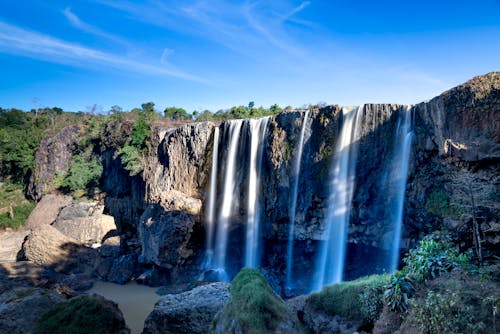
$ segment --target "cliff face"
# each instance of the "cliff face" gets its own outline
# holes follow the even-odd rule
[[[498,197],[500,146],[500,73],[496,72],[476,78],[429,101],[410,107],[413,137],[404,208],[402,249],[410,247],[426,233],[438,229],[449,229],[464,246],[470,245],[470,228],[472,215],[478,218],[484,233],[486,250],[493,253],[498,244],[499,218]],[[158,132],[159,144],[149,157],[142,176],[130,177],[112,151],[104,153],[104,187],[107,194],[105,201],[107,212],[114,216],[128,243],[126,249],[139,257],[139,262],[154,269],[151,280],[155,280],[154,270],[158,270],[170,279],[179,279],[188,272],[191,280],[202,260],[206,222],[204,218],[213,150],[214,123],[205,122],[189,124]],[[357,146],[356,175],[348,237],[348,277],[364,273],[355,265],[360,258],[368,264],[376,252],[384,253],[391,236],[391,208],[387,206],[388,175],[398,168],[394,155],[398,140],[395,136],[405,106],[390,104],[366,104],[361,108],[357,140],[352,144]],[[324,238],[326,206],[330,192],[331,166],[343,119],[339,105],[311,110],[305,131],[299,181],[294,236],[298,269],[310,270],[310,258],[315,256],[319,240]],[[261,180],[261,220],[265,254],[262,265],[282,274],[289,228],[291,195],[293,191],[293,167],[305,112],[287,112],[270,117],[264,144]],[[240,204],[231,219],[230,256],[241,259],[241,247],[244,242],[243,231],[247,209]],[[242,143],[238,158],[242,167],[236,173],[240,185],[248,184],[248,143]],[[44,143],[37,154],[37,166],[51,165],[47,156],[56,154]],[[42,171],[35,171],[34,193],[38,196],[45,191]],[[241,186],[235,200],[245,204],[247,199],[246,186]],[[470,209],[470,197],[477,199],[475,212]],[[370,263],[372,269],[380,269],[381,263]],[[71,147],[71,140],[65,140],[61,147]],[[45,167],[48,173],[57,168]]]

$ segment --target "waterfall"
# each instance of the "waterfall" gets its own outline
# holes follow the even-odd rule
[[[310,111],[308,108],[305,113],[303,118],[299,141],[299,144],[293,168],[293,185],[291,199],[291,204],[289,210],[289,231],[287,248],[286,269],[286,276],[285,287],[289,289],[291,288],[292,280],[293,251],[294,231],[295,222],[296,214],[296,208],[298,193],[298,188],[300,171],[302,156],[304,138]]]
[[[362,107],[350,108],[342,107],[343,123],[336,146],[332,174],[332,178],[327,213],[325,221],[325,232],[326,240],[323,241],[313,283],[313,290],[319,290],[324,286],[329,284],[341,282],[343,274],[350,212],[355,176],[355,168],[357,156],[358,125],[362,115]]]
[[[410,152],[413,137],[413,133],[411,123],[412,115],[411,106],[400,109],[396,133],[396,140],[395,153],[392,164],[393,172],[394,191],[395,193],[393,206],[391,211],[392,215],[391,220],[394,225],[393,228],[394,233],[392,243],[390,265],[390,272],[396,272],[399,260],[399,252],[401,236],[403,210],[409,162]]]
[[[235,187],[236,167],[235,169],[238,145],[243,121],[241,120],[228,121],[229,140],[229,146],[227,154],[225,173],[224,184],[222,196],[223,196],[222,205],[217,223],[216,243],[215,252],[215,269],[218,274],[220,280],[228,280],[226,269],[226,255],[228,238],[229,226],[231,215],[231,211]]]
[[[215,222],[215,209],[217,186],[218,162],[219,133],[219,128],[215,126],[214,131],[213,140],[212,161],[210,181],[210,186],[208,195],[206,217],[205,215],[206,223],[206,245],[205,258],[203,267],[206,269],[212,266],[214,251],[214,246],[213,241]]]
[[[257,267],[260,263],[260,256],[261,246],[260,237],[259,202],[260,180],[262,160],[262,155],[264,150],[265,136],[269,117],[257,119],[253,119],[249,120],[250,138],[250,163],[249,170],[248,193],[247,218],[245,252],[244,266],[248,267]]]

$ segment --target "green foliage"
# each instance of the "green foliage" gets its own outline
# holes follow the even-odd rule
[[[131,144],[135,147],[139,149],[145,148],[148,142],[151,138],[151,130],[149,125],[145,117],[140,116],[135,120],[132,133],[131,140]]]
[[[434,189],[429,195],[424,206],[426,211],[430,214],[440,217],[446,216],[450,210],[449,200],[445,193],[440,189]]]
[[[23,224],[35,206],[34,202],[27,201],[24,197],[22,189],[22,185],[18,184],[7,183],[0,186],[0,209],[2,213],[0,215],[0,229],[9,228],[17,229]],[[12,209],[13,217],[11,217],[10,212],[11,207]]]
[[[88,296],[78,296],[64,302],[57,304],[42,316],[38,323],[36,333],[41,334],[65,334],[69,333],[76,334],[86,334],[90,333],[97,334],[114,333],[120,325],[114,315],[114,310],[112,310],[110,304],[99,298]]]
[[[472,306],[461,303],[459,295],[457,292],[446,291],[441,293],[430,290],[427,295],[424,301],[412,300],[411,303],[413,314],[419,324],[421,332],[425,334],[434,334],[463,333],[472,334],[481,333],[485,326],[484,323],[474,318]]]
[[[70,169],[65,179],[61,182],[61,186],[69,189],[72,191],[85,190],[89,188],[93,188],[98,187],[100,178],[103,171],[103,166],[101,161],[97,156],[92,156],[88,161],[81,156],[78,155],[73,157],[73,160],[70,165]]]
[[[309,300],[315,308],[321,309],[332,315],[337,314],[347,320],[361,320],[370,323],[377,319],[382,307],[383,293],[387,278],[387,275],[372,275],[357,279],[353,281],[344,282],[325,287],[321,292],[311,295]]]
[[[384,297],[385,302],[392,311],[401,312],[405,312],[408,310],[409,300],[415,292],[415,286],[413,280],[402,272],[395,272],[391,277],[389,283],[385,288]]]
[[[144,159],[139,149],[133,146],[127,145],[117,152],[124,167],[129,173],[132,176],[139,174],[144,168]]]
[[[286,305],[281,298],[274,293],[267,282],[264,276],[254,269],[247,268],[243,268],[233,280],[231,288],[231,301],[226,305],[225,310],[229,313],[229,317],[235,319],[241,327],[245,333],[253,334],[273,332],[286,313],[287,310]]]
[[[434,240],[435,236],[431,235],[423,239],[417,248],[411,250],[404,260],[406,264],[406,272],[411,276],[415,277],[419,283],[425,280],[434,278],[444,272],[447,272],[454,268],[463,267],[467,264],[467,256],[464,254],[459,254],[452,244],[448,242],[440,240]]]
[[[165,118],[171,119],[174,120],[190,120],[192,117],[188,114],[186,110],[182,108],[173,107],[169,107],[164,110],[164,114]]]

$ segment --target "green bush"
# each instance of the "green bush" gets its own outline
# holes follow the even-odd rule
[[[382,308],[383,295],[385,286],[387,279],[387,275],[370,275],[372,276],[363,277],[353,281],[345,282],[325,287],[321,292],[311,295],[309,302],[316,308],[323,310],[329,314],[337,314],[347,320],[362,320],[369,323],[378,317]]]
[[[89,161],[87,161],[80,156],[76,155],[70,165],[70,169],[64,180],[60,183],[62,187],[68,188],[72,191],[84,190],[92,187],[96,187],[99,185],[99,181],[103,171],[103,166],[101,161],[97,156],[91,157]]]
[[[485,326],[483,322],[476,320],[473,314],[473,307],[460,302],[459,293],[447,291],[443,293],[436,292],[429,290],[424,301],[414,300],[411,301],[412,311],[416,320],[420,327],[421,332],[425,334],[434,334],[463,333],[472,334],[481,333]]]
[[[263,275],[254,269],[247,268],[243,268],[233,280],[231,288],[231,300],[224,308],[222,312],[230,319],[235,319],[245,333],[252,334],[273,332],[286,313],[287,309],[286,305],[281,298],[273,292]],[[218,322],[217,318],[213,321]]]
[[[90,296],[78,296],[64,302],[57,304],[45,313],[39,320],[36,333],[41,334],[90,334],[102,334],[119,332],[116,330],[125,327],[124,319],[117,319],[116,314],[116,309],[113,309],[111,302],[104,299]]]
[[[415,277],[419,283],[425,280],[434,278],[438,276],[443,272],[447,272],[454,268],[467,266],[467,256],[464,254],[459,254],[458,252],[451,243],[441,240],[435,240],[435,236],[431,235],[423,239],[417,248],[411,250],[404,260],[406,264],[405,271],[411,276]]]
[[[413,280],[403,272],[399,271],[392,275],[384,293],[384,299],[390,310],[400,312],[407,312],[409,304],[409,300],[415,292],[415,286]]]
[[[450,208],[449,203],[448,197],[446,195],[443,191],[439,189],[434,189],[429,195],[424,206],[426,211],[431,214],[435,216],[442,217],[448,214]]]
[[[142,172],[144,168],[144,159],[142,154],[140,150],[136,147],[127,145],[117,152],[120,158],[125,170],[129,171],[129,174],[132,176],[136,175]]]

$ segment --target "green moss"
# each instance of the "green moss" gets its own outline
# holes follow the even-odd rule
[[[432,190],[427,199],[425,205],[425,210],[430,214],[440,217],[446,216],[450,210],[449,199],[443,191],[439,189]]]
[[[89,296],[78,296],[67,301],[57,304],[41,317],[38,324],[36,333],[41,334],[65,334],[69,333],[76,334],[85,334],[89,333],[98,334],[102,334],[115,332],[117,328],[124,326],[114,315],[115,311],[111,308],[111,304],[103,299]]]
[[[231,300],[226,306],[224,310],[229,317],[236,320],[246,334],[273,332],[286,313],[287,309],[286,305],[281,298],[274,293],[267,282],[264,276],[254,269],[247,268],[243,268],[232,282],[231,291]]]
[[[363,277],[353,281],[345,282],[325,287],[321,292],[311,295],[309,301],[315,308],[320,309],[331,315],[337,314],[346,320],[361,320],[371,322],[376,319],[382,308],[382,304],[384,287],[387,281],[387,275],[373,275],[371,276]]]

